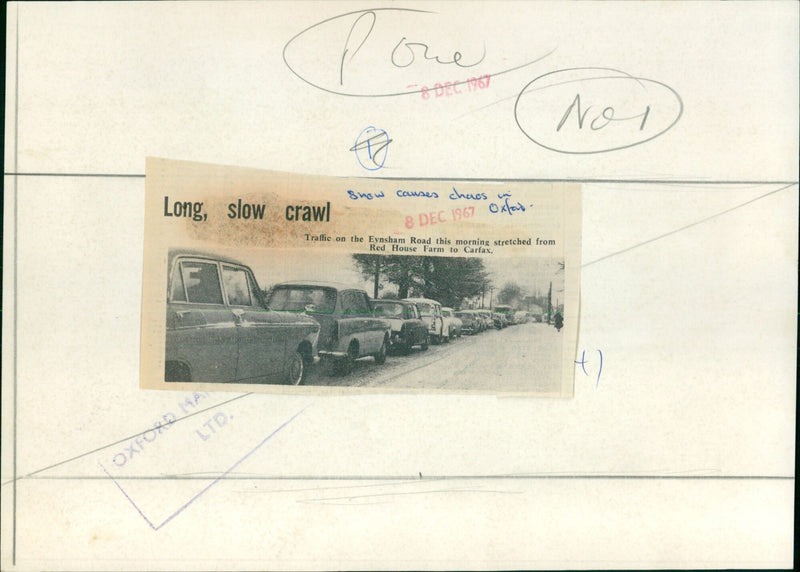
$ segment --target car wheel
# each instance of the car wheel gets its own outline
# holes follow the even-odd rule
[[[291,385],[300,385],[304,380],[306,376],[306,369],[305,362],[302,355],[298,350],[291,357],[288,367],[287,383]]]
[[[334,362],[334,372],[338,375],[348,375],[353,369],[355,360],[359,357],[359,349],[356,342],[351,342],[345,357]]]
[[[375,363],[381,365],[385,363],[386,359],[386,339],[382,343],[379,351],[374,355]]]
[[[423,351],[428,350],[429,344],[429,342],[427,334],[426,335],[421,345],[421,348]]]

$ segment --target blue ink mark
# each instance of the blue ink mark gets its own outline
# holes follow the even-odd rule
[[[489,204],[489,211],[493,214],[506,214],[511,217],[516,212],[525,212],[526,208],[523,204],[517,201],[516,204],[512,204],[507,196],[502,203],[498,204],[493,202]]]
[[[596,382],[596,389],[599,384],[599,382],[600,376],[602,372],[603,362],[603,358],[602,351],[598,349],[597,351],[598,351],[600,358],[600,364]]]
[[[251,456],[269,440],[307,409],[303,408],[282,424],[260,442],[245,455],[237,461],[222,474],[191,498],[163,521],[160,525],[156,525],[148,519],[135,502],[127,493],[118,482],[105,468],[102,463],[98,463],[101,468],[122,493],[125,497],[153,530],[159,530],[176,517],[214,486],[226,477],[241,464]]]
[[[508,192],[504,193],[498,193],[497,195],[498,199],[502,199],[507,197],[511,197],[511,192]]]
[[[448,195],[449,199],[452,200],[466,199],[471,200],[488,200],[487,194],[483,192],[477,193],[461,193],[453,186],[453,192]]]
[[[367,193],[359,192],[351,190],[347,190],[348,198],[352,200],[356,200],[363,199],[370,200],[384,198],[385,194],[383,190],[378,191],[374,193]]]
[[[411,198],[415,197],[428,198],[439,198],[439,194],[434,191],[419,191],[411,190],[409,191],[401,189],[396,190],[396,196],[400,198]]]
[[[598,387],[600,378],[602,373],[603,365],[603,356],[602,352],[599,348],[597,351],[599,355],[599,367],[596,378],[596,382],[595,387]],[[580,365],[584,375],[589,376],[589,373],[586,368],[587,361],[585,357],[585,350],[583,350],[581,356],[581,361],[574,361],[574,364]]]
[[[575,364],[577,364],[581,365],[584,375],[588,375],[588,374],[585,368],[586,361],[585,358],[585,350],[582,351],[581,361],[574,361]]]
[[[385,130],[376,128],[373,126],[368,126],[360,132],[355,142],[354,146],[349,149],[350,152],[354,152],[359,163],[364,169],[371,171],[379,170],[384,166],[388,152],[388,146],[392,141]],[[366,151],[366,157],[362,156],[364,151]]]

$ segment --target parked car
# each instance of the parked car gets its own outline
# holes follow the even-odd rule
[[[318,321],[321,327],[319,335],[318,348],[320,358],[332,365],[334,373],[345,374],[350,372],[355,360],[367,356],[372,356],[377,364],[384,364],[390,338],[391,326],[389,322],[375,317],[369,298],[363,289],[330,282],[314,282],[294,281],[275,285],[270,291],[267,304],[271,309],[306,314]]]
[[[415,303],[420,313],[422,321],[426,324],[428,331],[430,340],[434,343],[440,343],[445,340],[449,341],[449,336],[444,326],[444,320],[441,310],[441,304],[435,300],[423,298],[408,298],[405,300]]]
[[[462,322],[462,328],[461,330],[463,334],[474,335],[484,330],[483,323],[483,319],[477,310],[462,310],[455,312],[455,316],[459,318]]]
[[[428,349],[428,328],[422,320],[416,304],[403,300],[372,300],[375,316],[389,321],[391,325],[390,348],[398,350],[406,354],[410,353],[413,346],[419,345],[423,351]]]
[[[502,327],[515,324],[513,317],[515,312],[510,306],[506,305],[496,305],[494,308],[494,313],[502,315],[504,324]]]
[[[462,321],[455,314],[453,309],[448,307],[441,307],[442,315],[444,319],[444,327],[450,340],[461,337],[462,333]]]
[[[222,382],[281,382],[296,385],[302,383],[317,353],[317,343],[320,325],[308,316],[273,311],[265,307],[262,293],[250,268],[240,262],[201,252],[171,250],[168,255],[168,274],[166,316],[165,381]]]
[[[494,322],[492,312],[489,310],[482,309],[477,311],[481,318],[483,325],[483,330],[487,330],[494,327]]]
[[[508,326],[509,322],[507,314],[500,312],[493,312],[492,315],[493,320],[493,324],[496,329],[502,329]]]

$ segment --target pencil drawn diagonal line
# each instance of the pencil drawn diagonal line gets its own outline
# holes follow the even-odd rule
[[[31,478],[45,471],[64,465],[116,445],[129,441],[145,434],[152,430],[152,426],[133,435],[123,438],[72,457],[58,462],[2,483],[3,486],[21,479]],[[239,395],[233,398],[186,415],[171,422],[173,425],[190,418],[230,403],[237,400],[253,395],[251,391],[250,393]]]
[[[101,463],[100,466],[125,497],[153,530],[159,530],[180,514],[219,482],[224,479],[240,465],[249,458],[280,431],[288,425],[308,408],[306,406],[279,426],[268,435],[218,477],[194,495],[158,525],[153,524],[130,496],[126,492],[116,479],[112,477]]]
[[[678,233],[726,214],[777,193],[797,185],[797,183],[791,183],[758,196],[754,198],[709,216],[702,219],[636,244],[618,251],[609,254],[581,265],[584,268],[610,258],[627,252]]]

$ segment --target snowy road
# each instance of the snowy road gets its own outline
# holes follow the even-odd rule
[[[377,365],[372,358],[364,358],[356,362],[354,369],[349,375],[340,377],[330,376],[319,365],[310,372],[306,385],[389,388],[420,390],[471,390],[507,392],[555,392],[560,388],[561,346],[563,337],[554,327],[541,323],[528,323],[497,330],[489,330],[474,336],[465,336],[441,345],[431,345],[427,352],[416,348],[408,356],[388,355],[385,365]]]

